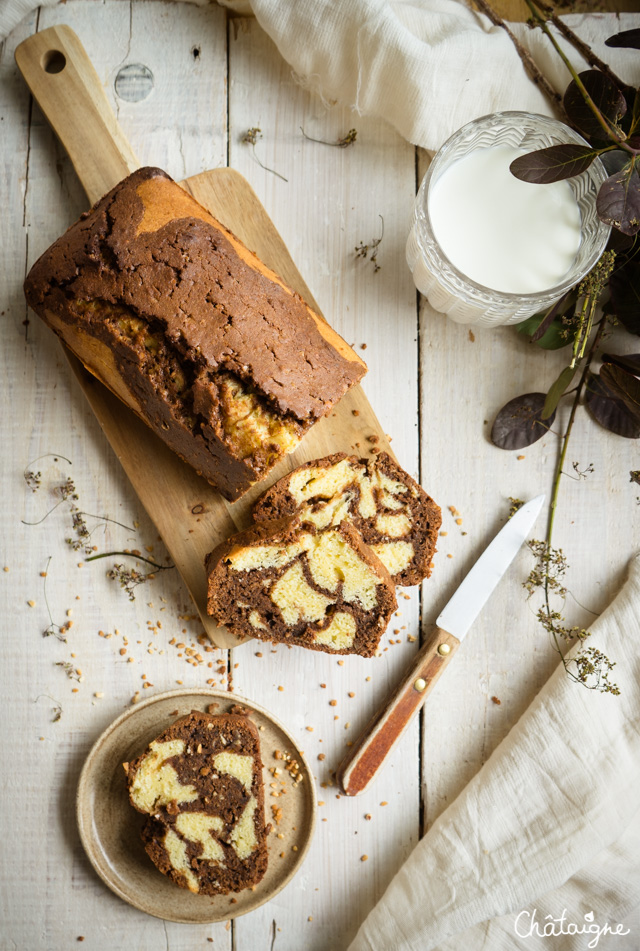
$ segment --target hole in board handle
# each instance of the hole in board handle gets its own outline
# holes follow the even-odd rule
[[[42,67],[44,71],[50,74],[60,73],[66,67],[66,58],[63,53],[57,50],[49,50],[44,55],[42,61]]]

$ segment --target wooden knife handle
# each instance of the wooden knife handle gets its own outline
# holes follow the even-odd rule
[[[69,155],[91,203],[97,200],[140,165],[117,121],[101,82],[78,37],[70,27],[62,25],[46,29],[28,38],[17,47],[15,54],[17,64],[35,99]]]
[[[456,637],[437,627],[418,653],[410,671],[391,695],[381,710],[367,726],[338,768],[337,779],[344,793],[349,796],[357,796],[366,789],[414,716],[422,705],[459,646],[460,642]]]

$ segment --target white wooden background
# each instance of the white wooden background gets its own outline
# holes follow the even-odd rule
[[[87,750],[138,691],[144,698],[175,686],[226,685],[217,667],[229,668],[235,690],[268,708],[292,730],[314,765],[318,784],[327,784],[349,741],[376,709],[416,649],[421,626],[432,622],[473,561],[506,518],[509,496],[525,498],[549,489],[558,446],[553,435],[521,453],[503,453],[487,440],[491,420],[500,406],[516,394],[549,386],[564,358],[529,347],[512,329],[486,331],[456,326],[418,301],[403,255],[416,186],[427,159],[385,125],[323,102],[304,91],[254,20],[227,21],[224,10],[149,2],[70,2],[29,15],[0,48],[1,285],[4,470],[2,520],[3,777],[2,842],[5,848],[1,948],[63,949],[83,935],[88,948],[342,951],[422,834],[491,754],[555,667],[555,657],[520,586],[532,562],[524,549],[476,624],[449,671],[370,792],[352,801],[321,785],[318,832],[302,871],[271,903],[229,925],[184,926],[149,918],[117,899],[94,874],[78,840],[74,811],[75,786]],[[54,502],[49,490],[72,476],[84,510],[137,526],[136,532],[89,519],[99,551],[153,546],[153,556],[163,558],[163,547],[108,446],[50,332],[27,310],[20,286],[31,263],[87,206],[73,171],[17,73],[12,56],[17,43],[37,30],[63,21],[77,30],[140,160],[161,166],[177,179],[229,163],[249,179],[278,227],[327,318],[349,342],[365,346],[369,372],[363,384],[401,462],[443,506],[443,531],[431,581],[401,600],[380,658],[368,661],[251,644],[229,652],[202,653],[214,667],[188,665],[175,643],[194,644],[201,630],[177,572],[165,572],[138,590],[134,603],[105,574],[109,560],[87,564],[65,544],[71,517],[63,504],[44,523],[30,527]],[[637,444],[602,432],[580,412],[568,458],[596,469],[586,482],[563,481],[556,537],[571,561],[569,620],[583,624],[592,617],[576,603],[600,612],[618,587],[636,543],[640,509],[627,472],[637,466]],[[128,102],[115,95],[114,79],[125,64],[145,64],[153,74],[154,88],[144,101]],[[48,625],[41,575],[50,555],[48,594],[54,621],[74,620],[66,644],[40,634]],[[384,217],[379,272],[354,256],[354,247],[377,236]],[[311,135],[334,141],[355,125],[358,143],[344,151],[304,141],[300,125]],[[22,478],[26,464],[47,452],[72,460],[39,459],[43,487],[33,495]],[[263,130],[256,154],[289,182],[261,169],[241,136],[253,125]],[[600,948],[637,949],[640,919],[635,916],[628,941],[602,939]],[[70,661],[83,672],[82,683],[68,680],[58,661]],[[464,522],[457,526],[447,507],[456,506]]]

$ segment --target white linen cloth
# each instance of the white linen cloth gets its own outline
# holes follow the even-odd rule
[[[611,678],[620,685],[621,696],[596,693],[570,681],[561,665],[480,771],[427,832],[362,925],[348,951],[543,951],[575,951],[589,947],[639,948],[640,935],[602,937],[598,946],[595,932],[608,922],[612,930],[640,903],[640,558],[638,554],[630,563],[628,580],[614,601],[593,624],[587,645],[597,647],[618,663]],[[566,910],[564,931],[570,923],[592,930],[584,935],[558,935],[554,937],[528,936],[534,911],[539,930]]]
[[[490,112],[515,109],[553,115],[546,97],[529,79],[507,33],[458,0],[249,0],[253,13],[301,80],[329,101],[342,102],[363,114],[383,116],[410,142],[435,151],[449,135],[467,121]],[[604,39],[618,31],[640,25],[640,14],[592,14],[565,16],[566,22],[628,82],[640,82],[640,58],[635,51],[604,48]],[[545,35],[522,24],[512,24],[513,30],[552,85],[561,93],[571,77]],[[37,0],[0,0],[0,40],[37,4]],[[248,0],[224,0],[225,5],[245,12]],[[579,56],[563,43],[578,69],[587,68]],[[43,5],[52,5],[56,0],[39,0]]]

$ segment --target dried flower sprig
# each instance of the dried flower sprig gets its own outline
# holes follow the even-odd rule
[[[44,579],[43,584],[43,592],[45,603],[49,617],[50,622],[48,626],[42,633],[44,638],[52,636],[62,642],[66,643],[66,635],[72,624],[70,620],[61,625],[54,622],[47,595],[46,584],[47,586],[48,571],[52,558],[51,554],[47,561],[44,572],[42,574]]]
[[[510,507],[508,515],[508,520],[515,515],[518,510],[525,504],[524,500],[512,497],[507,497],[510,503]]]
[[[315,138],[307,134],[301,125],[300,130],[303,136],[308,140],[319,144],[323,144],[331,147],[335,147],[344,149],[355,143],[357,139],[357,130],[354,128],[350,129],[346,135],[332,142],[322,139]]]
[[[532,540],[528,545],[535,558],[535,563],[523,585],[531,597],[537,590],[542,589],[543,601],[536,614],[538,621],[550,636],[554,649],[558,652],[567,675],[573,680],[589,689],[618,696],[620,692],[618,685],[610,680],[609,676],[615,665],[602,651],[592,646],[582,647],[570,661],[564,655],[562,645],[577,641],[583,644],[592,635],[589,630],[576,626],[567,626],[561,612],[552,606],[551,598],[554,594],[564,602],[567,593],[564,577],[568,567],[566,557],[561,549],[554,549],[545,541]]]
[[[589,475],[595,473],[595,468],[593,463],[588,464],[585,468],[580,469],[580,464],[577,460],[572,463],[572,468],[576,474],[575,478],[579,481],[586,479]],[[570,473],[564,473],[568,475]]]
[[[111,580],[118,580],[121,587],[127,592],[130,601],[135,601],[135,588],[139,585],[155,578],[155,571],[144,573],[134,568],[126,568],[122,563],[115,563],[113,568],[107,571],[107,577]],[[121,556],[133,558],[151,565],[156,570],[172,570],[175,565],[161,565],[137,553],[124,551],[115,551],[92,556],[85,561],[89,562],[108,557]]]
[[[253,154],[256,161],[260,167],[276,176],[285,182],[289,182],[285,176],[273,169],[263,164],[256,152],[256,145],[258,140],[263,137],[262,130],[258,127],[252,127],[245,132],[241,140],[243,144],[251,145],[253,150]]]
[[[55,705],[52,709],[52,722],[59,722],[62,716],[63,712],[63,708],[59,701],[58,701],[49,694],[41,694],[32,702],[36,703],[43,697],[50,699]]]
[[[79,669],[74,666],[71,662],[65,661],[57,661],[54,665],[63,669],[69,679],[74,680],[82,683],[83,677]]]
[[[371,241],[371,243],[366,245],[361,241],[355,248],[355,255],[356,259],[360,258],[365,260],[368,258],[374,266],[374,273],[376,273],[381,269],[381,265],[377,261],[378,250],[384,236],[384,220],[381,214],[379,215],[381,222],[381,233],[379,237]]]

